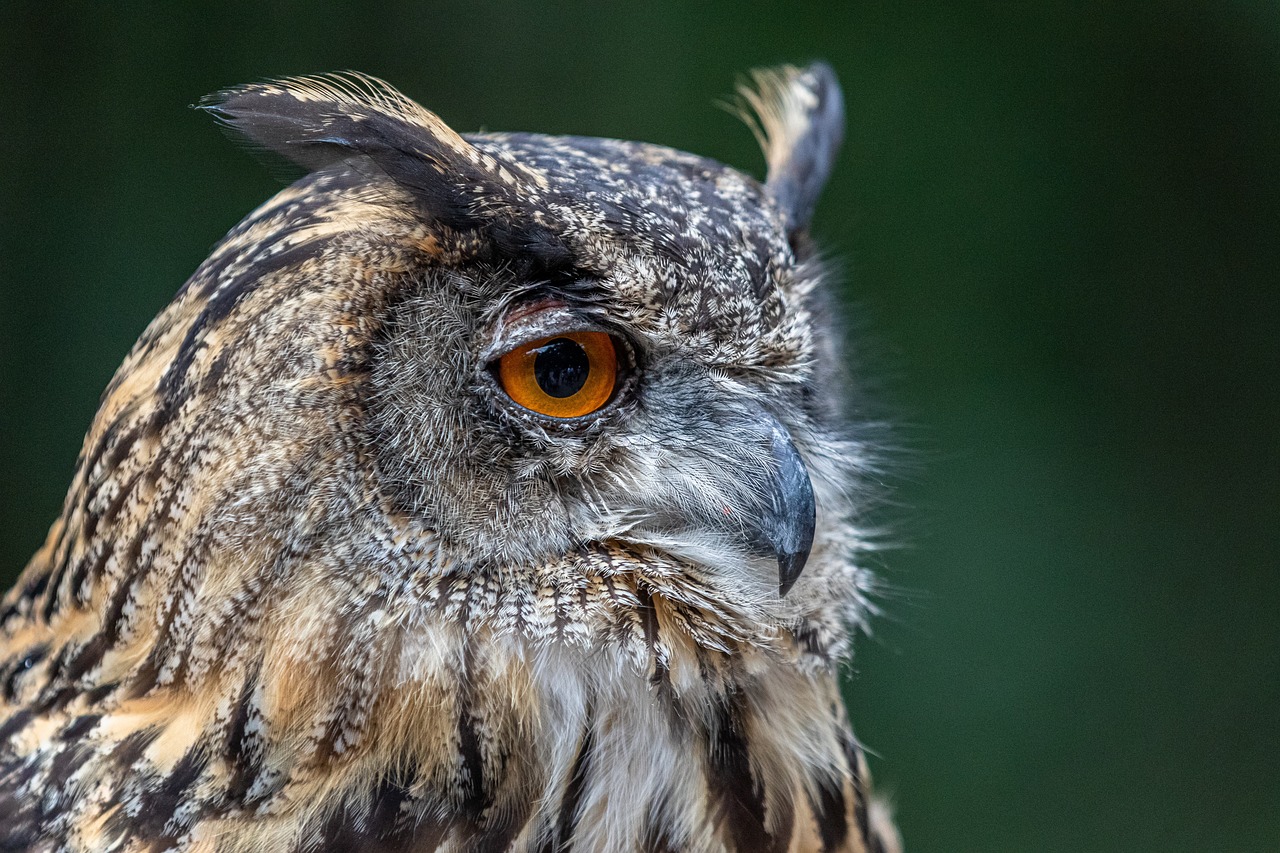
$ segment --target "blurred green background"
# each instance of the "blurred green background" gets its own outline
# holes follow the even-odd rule
[[[216,88],[273,75],[353,68],[383,76],[461,129],[517,129],[647,139],[713,156],[758,173],[762,162],[748,132],[710,104],[749,66],[826,57],[844,80],[850,121],[847,143],[817,220],[816,233],[839,260],[877,398],[901,425],[896,440],[911,448],[890,483],[900,548],[881,556],[892,594],[874,639],[863,642],[849,684],[850,706],[881,786],[893,794],[909,851],[1280,851],[1280,395],[1280,287],[1280,5],[1273,2],[1066,3],[552,4],[391,2],[41,3],[4,0],[0,23],[0,576],[16,575],[56,513],[98,395],[133,340],[224,232],[279,185],[187,105]]]

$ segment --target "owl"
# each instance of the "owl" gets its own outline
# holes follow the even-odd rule
[[[831,69],[820,64],[756,72],[739,97],[768,161],[763,183],[719,163],[648,143],[516,133],[460,134],[382,81],[356,74],[283,79],[226,90],[201,104],[230,130],[306,173],[233,229],[144,332],[111,382],[86,437],[60,518],[0,607],[0,849],[38,851],[672,853],[896,851],[900,845],[843,710],[837,672],[873,608],[864,517],[873,453],[845,416],[846,388],[826,274],[806,231],[842,139],[843,100]]]

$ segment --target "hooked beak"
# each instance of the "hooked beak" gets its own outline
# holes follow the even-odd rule
[[[799,577],[808,558],[814,537],[816,521],[815,499],[807,470],[786,428],[771,416],[766,415],[766,421],[761,425],[770,433],[769,437],[773,467],[768,485],[768,501],[756,524],[750,532],[750,545],[763,555],[776,555],[779,571],[779,595],[785,596]]]

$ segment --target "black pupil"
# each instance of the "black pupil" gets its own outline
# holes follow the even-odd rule
[[[582,345],[567,338],[556,338],[536,350],[533,369],[536,382],[547,395],[557,398],[567,398],[579,392],[587,380],[590,369],[589,359]]]

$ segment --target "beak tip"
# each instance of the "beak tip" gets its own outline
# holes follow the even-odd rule
[[[778,555],[779,575],[779,597],[785,597],[794,585],[800,576],[808,556],[807,548],[804,552],[794,553],[783,553]]]
[[[816,507],[813,489],[802,459],[784,427],[775,421],[771,433],[771,450],[776,467],[775,472],[773,504],[762,526],[771,549],[777,556],[779,571],[779,596],[785,597],[801,575],[810,553],[816,526]]]

